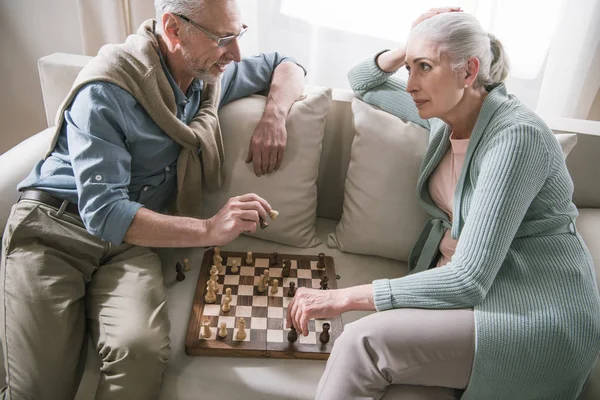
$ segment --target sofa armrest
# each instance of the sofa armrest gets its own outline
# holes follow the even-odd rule
[[[0,177],[0,205],[0,225],[3,232],[11,211],[12,206],[18,199],[19,195],[16,188],[21,181],[28,176],[35,164],[44,157],[49,148],[55,128],[51,127],[27,139],[0,156],[0,170],[4,172]]]

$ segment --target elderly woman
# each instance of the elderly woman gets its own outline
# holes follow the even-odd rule
[[[289,307],[288,323],[306,335],[309,318],[328,317],[352,310],[373,310],[380,311],[347,325],[334,347],[317,391],[318,399],[452,399],[456,398],[482,400],[577,399],[600,351],[600,303],[592,259],[574,223],[578,213],[572,201],[573,187],[558,142],[543,121],[508,92],[503,82],[508,72],[507,58],[499,41],[484,31],[475,18],[457,9],[436,9],[422,15],[413,26],[406,47],[383,52],[351,69],[348,77],[356,94],[367,102],[430,130],[430,143],[423,162],[417,186],[417,197],[431,216],[412,252],[409,262],[410,275],[400,278],[376,280],[371,284],[337,290],[323,291],[300,288]],[[403,65],[410,72],[407,83],[391,76]]]

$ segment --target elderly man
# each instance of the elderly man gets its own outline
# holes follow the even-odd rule
[[[255,231],[260,217],[266,218],[271,209],[267,201],[252,193],[233,198],[211,219],[199,220],[202,182],[216,188],[222,181],[220,171],[223,149],[217,113],[218,106],[257,92],[269,91],[265,112],[250,142],[247,162],[253,162],[256,175],[270,173],[280,165],[286,141],[285,119],[294,101],[301,95],[304,83],[304,69],[275,53],[241,60],[238,41],[245,31],[234,0],[156,0],[157,21],[148,20],[124,44],[107,46],[82,70],[62,107],[52,148],[20,185],[21,200],[15,205],[3,237],[1,330],[8,384],[2,391],[3,399],[69,399],[75,396],[82,371],[88,331],[102,360],[101,376],[96,399],[151,399],[157,395],[170,350],[166,297],[160,259],[149,247],[182,247],[220,245],[230,242],[244,231]],[[158,212],[169,208],[169,215]]]

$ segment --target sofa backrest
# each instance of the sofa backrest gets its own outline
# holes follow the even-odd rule
[[[318,203],[317,216],[327,218],[340,219],[342,211],[346,173],[349,164],[351,147],[354,136],[351,102],[355,96],[351,91],[343,89],[334,89],[332,105],[327,118],[318,178]],[[575,185],[574,202],[579,207],[600,208],[600,181],[598,177],[600,166],[600,122],[575,120],[560,118],[546,118],[548,125],[557,132],[573,132],[578,134],[578,142],[566,161]],[[57,111],[78,73],[92,57],[59,53],[56,53],[39,59],[40,79],[48,125],[53,126]],[[311,92],[315,87],[307,86],[306,91]]]

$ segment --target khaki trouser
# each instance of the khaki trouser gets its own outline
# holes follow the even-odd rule
[[[329,400],[372,399],[432,400],[457,399],[469,382],[475,347],[474,313],[472,309],[447,310],[398,309],[373,314],[345,326],[342,334],[336,341],[317,390],[317,399]]]
[[[17,400],[23,399],[50,400],[73,399],[83,372],[86,341],[89,332],[102,361],[100,381],[96,395],[96,399],[152,399],[158,396],[163,372],[170,352],[169,327],[160,258],[149,249],[130,245],[113,246],[88,233],[79,217],[66,213],[58,216],[57,209],[34,201],[24,200],[14,206],[4,233],[0,277],[0,327],[8,385],[1,393],[1,398]]]

